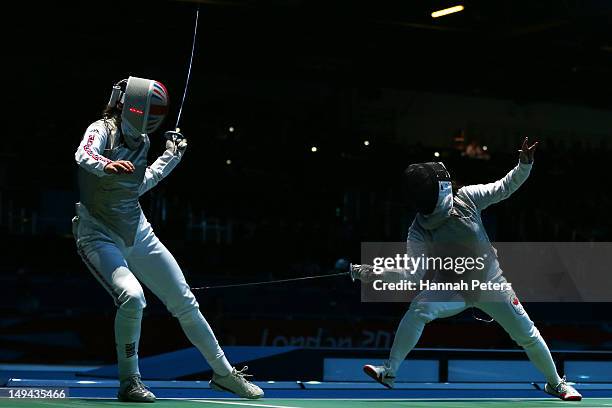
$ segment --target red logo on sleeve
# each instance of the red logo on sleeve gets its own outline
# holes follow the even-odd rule
[[[103,163],[108,163],[112,162],[112,161],[104,157],[93,152],[91,149],[95,136],[95,135],[91,134],[88,136],[88,140],[87,142],[84,146],[83,148],[86,153],[95,160],[98,161],[105,162]]]

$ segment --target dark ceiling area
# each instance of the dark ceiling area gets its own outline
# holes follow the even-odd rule
[[[16,61],[27,63],[17,67],[16,77],[29,72],[40,80],[44,78],[95,76],[107,64],[110,74],[120,77],[126,65],[146,66],[148,71],[163,72],[161,76],[182,83],[190,49],[195,9],[199,3],[201,14],[196,68],[200,76],[209,73],[255,78],[282,78],[322,81],[358,87],[387,87],[475,94],[529,101],[551,101],[583,104],[603,108],[610,107],[612,59],[612,2],[601,0],[530,0],[405,1],[274,1],[220,0],[195,2],[119,2],[67,4],[47,4],[15,10],[8,27],[12,34],[6,51]],[[431,18],[431,11],[463,3],[465,11],[436,19]]]

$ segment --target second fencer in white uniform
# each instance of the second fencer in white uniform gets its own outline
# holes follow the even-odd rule
[[[484,280],[491,283],[506,284],[495,251],[490,242],[480,216],[482,210],[507,198],[519,188],[529,176],[537,143],[529,147],[525,138],[520,151],[519,163],[502,179],[490,184],[465,186],[453,193],[450,175],[442,163],[422,163],[409,166],[405,174],[408,193],[417,210],[417,215],[408,232],[407,245],[407,256],[418,257],[434,248],[454,243],[470,250],[484,250],[489,254],[487,266],[484,272]],[[565,379],[559,376],[547,345],[518,299],[512,289],[499,291],[467,293],[459,291],[444,291],[424,290],[413,299],[397,330],[388,361],[382,366],[365,365],[364,373],[391,389],[394,384],[395,374],[408,354],[416,345],[426,324],[436,319],[454,316],[469,307],[475,307],[484,311],[500,324],[519,346],[523,348],[531,361],[547,380],[545,391],[563,400],[580,400],[581,396]],[[387,281],[398,281],[404,279],[419,279],[426,271],[420,270],[411,276],[403,270],[389,270],[381,275],[375,275],[370,265],[357,265],[352,272],[352,277],[368,283],[381,278]],[[436,280],[445,281],[455,279],[438,272]]]
[[[228,391],[247,398],[259,398],[264,395],[261,389],[246,379],[245,368],[239,371],[230,365],[211,328],[203,316],[176,260],[156,236],[140,207],[139,197],[152,188],[172,171],[181,159],[187,146],[185,138],[178,132],[166,132],[166,150],[151,166],[147,162],[147,153],[150,145],[149,134],[155,131],[163,121],[168,107],[168,92],[162,83],[147,79],[131,77],[114,85],[111,98],[102,118],[89,126],[75,154],[78,170],[80,201],[76,206],[76,216],[73,220],[73,229],[79,254],[91,272],[112,297],[116,306],[115,331],[120,386],[118,397],[121,401],[154,402],[156,397],[142,383],[138,366],[138,351],[142,314],[146,304],[141,283],[148,287],[164,304],[172,315],[177,318],[188,339],[198,348],[214,371],[211,388]]]

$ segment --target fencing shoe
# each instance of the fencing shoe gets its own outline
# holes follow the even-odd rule
[[[140,375],[135,374],[121,381],[119,391],[117,397],[121,402],[155,402],[157,397],[147,388],[141,380]]]
[[[582,395],[571,385],[567,383],[565,375],[557,386],[553,386],[548,383],[545,385],[544,390],[547,393],[551,395],[559,398],[564,401],[579,401],[582,399]]]
[[[369,376],[381,384],[390,389],[394,387],[395,376],[391,374],[389,368],[386,366],[381,366],[365,365],[362,370]]]
[[[211,388],[218,391],[225,391],[233,393],[241,397],[251,399],[257,399],[263,397],[264,393],[261,388],[247,380],[246,377],[252,377],[246,373],[248,366],[244,366],[242,370],[239,371],[233,368],[231,373],[225,376],[221,376],[215,373],[209,383]]]

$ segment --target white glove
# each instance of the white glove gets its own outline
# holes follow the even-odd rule
[[[184,153],[187,147],[187,140],[180,132],[176,131],[168,131],[163,135],[167,138],[166,145],[166,150],[176,156],[180,159]]]
[[[361,265],[355,264],[351,264],[350,270],[350,274],[352,281],[359,280],[366,282],[373,280],[374,275],[375,275],[373,271],[374,267],[370,265],[365,264]]]

